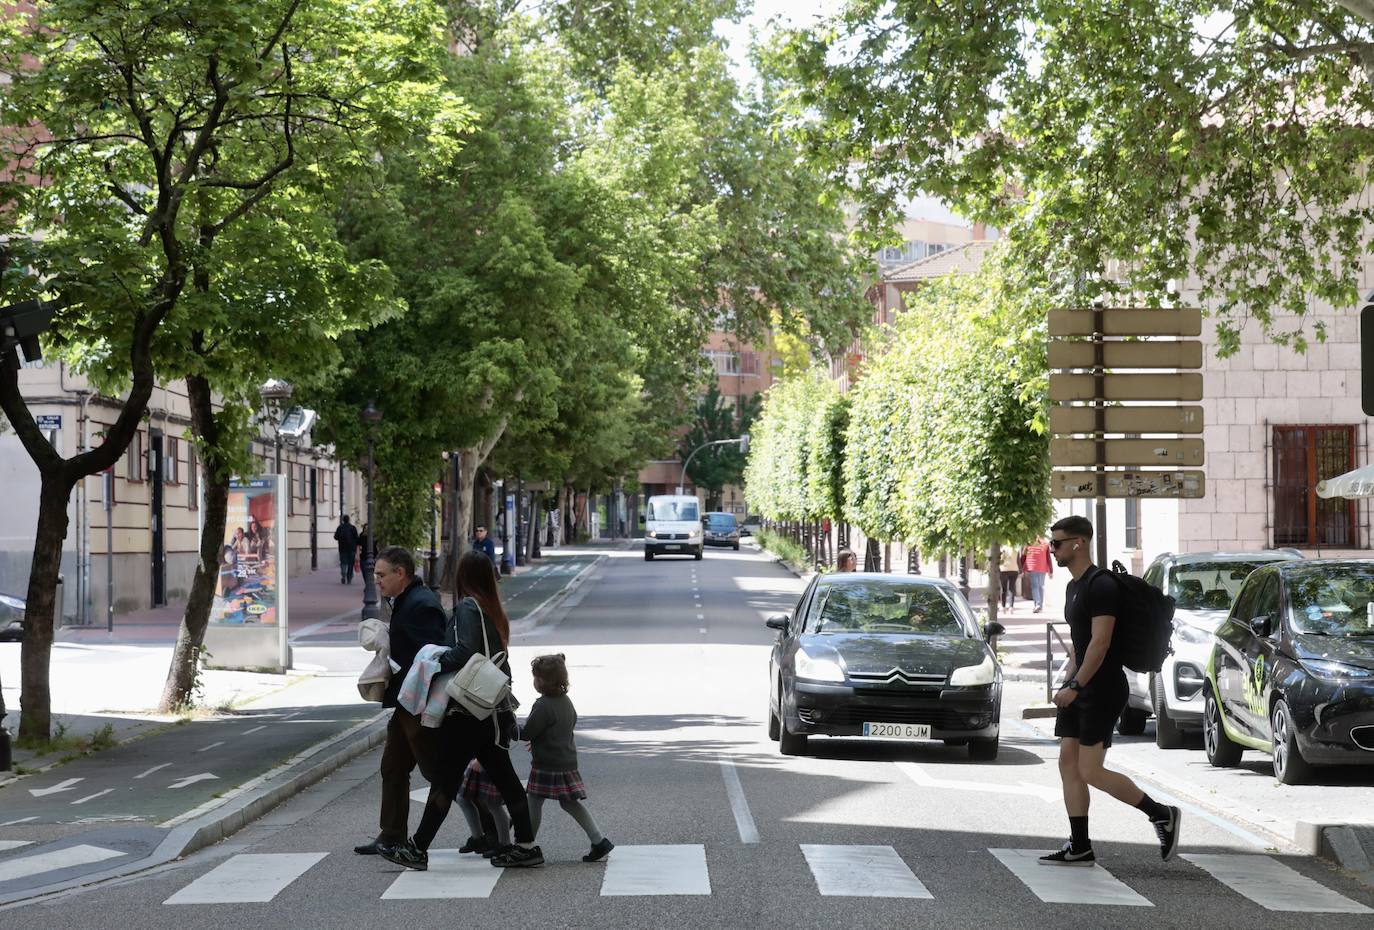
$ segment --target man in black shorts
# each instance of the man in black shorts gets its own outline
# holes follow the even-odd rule
[[[1040,858],[1046,865],[1092,865],[1095,861],[1088,830],[1089,786],[1094,787],[1147,814],[1158,836],[1162,858],[1169,861],[1177,848],[1181,815],[1179,808],[1156,803],[1127,776],[1104,768],[1105,754],[1111,744],[1113,732],[1130,694],[1122,663],[1112,652],[1112,637],[1123,589],[1107,572],[1096,569],[1089,555],[1094,526],[1085,517],[1071,516],[1054,523],[1050,544],[1057,565],[1068,570],[1073,578],[1067,587],[1065,617],[1070,627],[1073,652],[1063,685],[1053,698],[1057,710],[1055,735],[1061,738],[1059,764],[1064,799],[1070,823],[1071,839],[1059,851]]]

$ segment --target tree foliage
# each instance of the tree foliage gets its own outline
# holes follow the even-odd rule
[[[824,416],[826,409],[838,391],[825,370],[816,367],[800,375],[775,382],[766,394],[763,407],[751,431],[750,449],[744,475],[746,497],[752,510],[771,520],[806,520],[830,516],[822,510],[825,495],[812,493],[812,463],[825,463],[826,455],[813,456],[810,443],[817,431],[812,425]],[[828,477],[818,474],[814,483],[819,488],[825,485]]]
[[[810,33],[792,33],[784,56],[799,81],[795,112],[819,119],[805,125],[813,156],[856,179],[867,218],[879,229],[903,196],[922,189],[1010,231],[1017,267],[1040,278],[1060,301],[1131,295],[1156,306],[1184,281],[1218,319],[1221,353],[1235,351],[1244,322],[1253,319],[1275,340],[1301,349],[1325,330],[1306,315],[1319,301],[1342,309],[1355,303],[1366,234],[1374,209],[1368,196],[1370,135],[1374,119],[1374,4],[1360,0],[1315,5],[1304,0],[1091,0],[982,0],[954,5],[926,0],[849,0],[840,14]]]

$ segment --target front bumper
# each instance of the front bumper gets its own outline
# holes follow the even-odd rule
[[[702,543],[700,539],[694,540],[657,540],[645,539],[645,550],[658,555],[668,554],[673,555],[693,555],[702,549]]]
[[[922,688],[854,686],[798,681],[793,686],[793,707],[787,709],[788,727],[792,732],[827,736],[861,736],[864,722],[930,724],[932,739],[980,739],[997,737],[999,730],[1001,683],[967,688],[938,687]]]
[[[706,545],[732,547],[738,545],[740,539],[737,534],[726,534],[714,535],[708,533],[704,541]]]
[[[1374,765],[1374,684],[1351,684],[1306,678],[1284,694],[1293,715],[1299,749],[1305,761],[1323,765]]]

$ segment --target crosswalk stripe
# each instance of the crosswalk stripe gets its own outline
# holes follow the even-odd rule
[[[397,877],[383,894],[381,899],[427,899],[486,898],[490,896],[504,870],[493,866],[488,860],[478,855],[464,855],[453,849],[430,849],[427,872],[420,872],[408,870]]]
[[[934,897],[914,874],[891,846],[857,845],[814,845],[802,844],[800,848],[816,881],[819,892],[824,896],[879,897],[930,899]]]
[[[1150,902],[1098,865],[1086,867],[1045,866],[1037,860],[1051,850],[1001,849],[992,848],[988,851],[1045,903],[1095,905],[1153,906]]]
[[[82,844],[7,860],[0,863],[0,883],[67,868],[89,864],[126,855],[123,851]]]
[[[711,895],[711,889],[704,846],[699,844],[670,845],[617,846],[608,860],[601,891],[601,896],[698,895]]]
[[[10,851],[27,845],[31,845],[32,841],[16,840],[0,840],[0,852]]]
[[[232,857],[164,901],[165,905],[265,902],[269,902],[297,878],[326,857],[328,853],[292,853],[288,854],[239,854]]]
[[[1371,909],[1339,894],[1270,857],[1251,854],[1183,854],[1183,858],[1203,869],[1223,884],[1262,907],[1272,911],[1324,913],[1372,913]]]

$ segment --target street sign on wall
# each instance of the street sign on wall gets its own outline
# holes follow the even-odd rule
[[[1109,439],[1102,441],[1104,460],[1098,463],[1098,441],[1091,439],[1070,439],[1056,438],[1051,441],[1051,460],[1054,467],[1103,465],[1114,466],[1194,467],[1203,465],[1203,441],[1199,439]]]
[[[1181,369],[1202,367],[1203,351],[1201,342],[1194,340],[1109,342],[1103,345],[1103,364],[1105,368],[1136,369],[1174,368]],[[1081,369],[1095,367],[1095,343],[1080,340],[1072,341],[1056,340],[1049,343],[1048,362],[1050,369]]]
[[[1196,308],[1178,309],[1148,309],[1110,308],[1101,311],[1104,336],[1197,336],[1201,334],[1201,310]],[[1096,313],[1090,309],[1051,310],[1048,317],[1049,335],[1054,337],[1067,336],[1093,336]]]
[[[1202,406],[1185,405],[1181,406],[1124,406],[1108,407],[1104,409],[1105,433],[1172,433],[1197,434],[1202,432],[1204,421]],[[1096,408],[1084,406],[1055,406],[1050,409],[1049,426],[1051,434],[1060,435],[1091,433],[1096,431]]]
[[[1154,498],[1195,499],[1205,497],[1205,477],[1202,471],[1124,471],[1103,473],[1104,496],[1108,498]],[[1098,497],[1098,474],[1086,471],[1052,471],[1053,496],[1057,499]]]
[[[1180,372],[1165,374],[1108,374],[1102,377],[1103,401],[1200,401],[1203,393],[1203,379],[1201,374]],[[1056,402],[1097,401],[1097,378],[1091,374],[1073,374],[1053,373],[1050,377],[1050,399]]]

